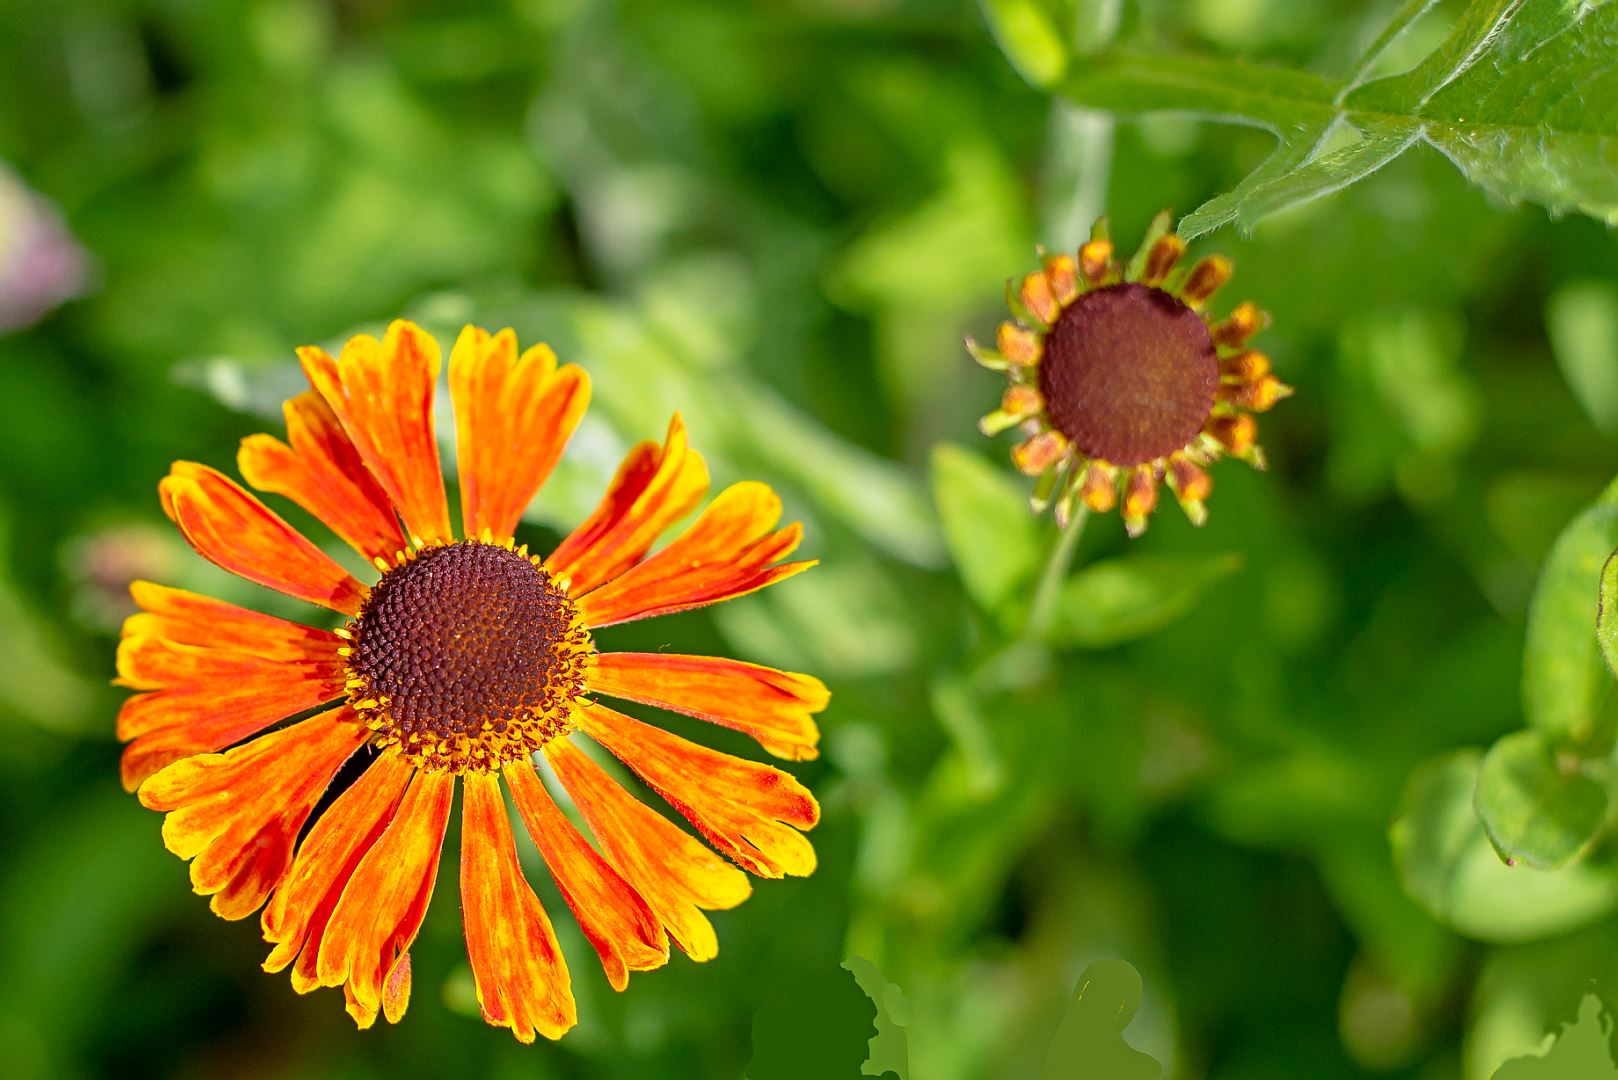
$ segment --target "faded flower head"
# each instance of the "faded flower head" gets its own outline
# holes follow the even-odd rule
[[[968,349],[981,364],[1009,378],[1000,407],[979,421],[985,435],[1020,426],[1027,436],[1011,453],[1019,470],[1038,479],[1032,501],[1037,512],[1054,503],[1059,522],[1065,525],[1079,504],[1104,513],[1119,504],[1130,536],[1144,531],[1165,480],[1191,521],[1203,524],[1211,481],[1205,467],[1227,453],[1264,468],[1253,415],[1292,393],[1271,371],[1268,356],[1246,346],[1268,320],[1252,303],[1241,303],[1223,321],[1210,320],[1204,307],[1231,276],[1230,262],[1217,254],[1182,268],[1185,246],[1165,210],[1154,221],[1140,250],[1126,265],[1118,262],[1103,219],[1075,256],[1043,254],[1043,268],[1008,286],[1008,300],[1016,319],[1001,324],[992,350],[968,339]]]

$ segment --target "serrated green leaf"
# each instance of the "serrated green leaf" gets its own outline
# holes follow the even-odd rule
[[[1599,752],[1610,743],[1618,713],[1611,674],[1602,661],[1596,631],[1603,566],[1618,543],[1618,488],[1611,488],[1563,530],[1546,559],[1529,608],[1522,677],[1523,708],[1530,726],[1590,752]]]
[[[1611,867],[1583,861],[1554,870],[1538,870],[1526,865],[1508,866],[1497,855],[1472,804],[1483,754],[1472,748],[1441,757],[1414,772],[1389,835],[1395,864],[1405,890],[1430,913],[1463,935],[1494,943],[1524,942],[1557,934],[1600,919],[1618,906],[1618,875]]]
[[[1482,759],[1473,801],[1490,840],[1504,858],[1540,869],[1554,869],[1565,864],[1588,848],[1603,827],[1608,799],[1603,785],[1582,772],[1577,757],[1560,758],[1557,749],[1542,731],[1524,730],[1501,737]]]
[[[967,593],[987,612],[1005,613],[1033,581],[1041,554],[1042,523],[1029,512],[1027,490],[1005,469],[996,469],[977,456],[953,444],[939,444],[932,454],[932,489],[947,546]]]
[[[1234,190],[1205,204],[1182,220],[1180,233],[1191,238],[1232,222],[1247,230],[1268,215],[1359,181],[1420,142],[1442,151],[1473,183],[1510,204],[1530,200],[1558,213],[1571,210],[1618,222],[1618,67],[1610,62],[1618,46],[1618,4],[1538,0],[1477,0],[1463,12],[1443,43],[1408,72],[1360,82],[1387,43],[1432,5],[1408,3],[1345,80],[1328,80],[1303,72],[1214,58],[1176,56],[1117,50],[1088,58],[1062,81],[1059,92],[1081,106],[1127,114],[1167,111],[1268,128],[1279,137],[1275,153]]]
[[[1127,642],[1154,632],[1190,611],[1210,586],[1234,572],[1240,565],[1240,557],[1232,552],[1208,556],[1148,555],[1122,557],[1098,562],[1075,573],[1062,587],[1047,640],[1056,645],[1102,648]]]

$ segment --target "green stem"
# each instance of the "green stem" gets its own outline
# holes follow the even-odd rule
[[[1092,225],[1105,211],[1112,158],[1114,122],[1110,115],[1057,99],[1051,120],[1052,127],[1047,165],[1047,199],[1043,237],[1058,250],[1072,250],[1087,239]],[[1080,0],[1075,11],[1072,39],[1075,55],[1082,60],[1106,46],[1114,38],[1121,15],[1122,0]]]
[[[1061,532],[1043,571],[1033,598],[1024,632],[1024,639],[1038,640],[1046,634],[1054,617],[1059,592],[1071,569],[1089,512],[1087,507],[1080,507],[1066,527]]]

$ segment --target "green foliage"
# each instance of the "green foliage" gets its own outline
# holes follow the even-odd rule
[[[1523,707],[1527,722],[1565,744],[1588,748],[1593,754],[1610,750],[1618,717],[1611,672],[1605,667],[1595,631],[1599,602],[1597,589],[1604,577],[1603,566],[1618,543],[1618,488],[1617,484],[1567,526],[1547,556],[1529,612],[1523,663]]]
[[[1593,279],[1571,283],[1558,290],[1550,299],[1546,312],[1547,332],[1557,360],[1569,385],[1592,420],[1608,435],[1618,434],[1618,367],[1611,358],[1618,355],[1618,285]]]
[[[1492,746],[1480,764],[1474,796],[1475,806],[1492,843],[1509,864],[1518,862],[1537,869],[1556,869],[1588,849],[1605,822],[1608,801],[1604,784],[1583,773],[1581,760],[1573,754],[1559,754],[1555,745],[1540,731],[1526,730],[1503,737]]]
[[[1609,672],[1618,678],[1618,551],[1607,557],[1601,568],[1600,575],[1596,621],[1596,636],[1598,645]]]
[[[932,453],[932,489],[946,543],[965,589],[988,612],[1007,615],[1024,604],[1038,569],[1044,530],[1028,509],[1027,486],[1003,466],[996,467],[953,444],[940,444]]]
[[[1600,492],[1614,471],[1612,234],[1588,216],[1507,211],[1426,142],[1460,137],[1441,121],[1464,91],[1491,127],[1455,153],[1494,192],[1599,210],[1610,161],[1610,80],[1584,68],[1618,5],[1227,0],[989,4],[894,2],[676,0],[472,5],[89,3],[0,3],[0,159],[60,210],[98,268],[92,290],[31,329],[0,336],[0,736],[0,935],[0,1056],[6,1076],[234,1075],[251,1047],[259,1070],[308,1077],[489,1075],[602,1080],[745,1076],[757,1011],[826,957],[869,956],[874,1065],[928,1080],[1021,1080],[1039,1075],[1082,972],[1099,956],[1127,957],[1145,983],[1126,1041],[1174,1076],[1488,1076],[1572,1018],[1592,977],[1609,1000],[1618,984],[1618,878],[1613,831],[1588,832],[1588,779],[1611,792],[1611,688],[1596,632],[1598,569],[1616,543]],[[466,320],[511,327],[591,371],[593,410],[522,530],[543,551],[593,506],[625,449],[683,412],[719,486],[754,478],[777,488],[818,569],[736,603],[602,631],[602,647],[726,654],[820,675],[834,691],[818,762],[790,766],[821,798],[820,869],[713,915],[722,950],[705,965],[678,958],[615,994],[528,841],[519,853],[566,952],[582,1024],[560,1043],[523,1048],[479,1019],[456,900],[454,835],[413,962],[417,987],[405,1022],[356,1033],[332,990],[301,996],[262,972],[256,926],[213,919],[139,802],[118,792],[112,660],[131,576],[151,577],[299,619],[311,611],[203,565],[173,533],[153,486],[179,456],[229,470],[242,436],[280,428],[279,399],[302,385],[291,348],[375,330],[402,314],[450,339]],[[972,432],[1001,390],[959,347],[992,334],[1006,278],[1032,268],[1038,221],[1106,213],[1133,240],[1157,211],[1238,189],[1192,223],[1239,222],[1355,175],[1398,148],[1419,113],[1422,136],[1363,183],[1219,241],[1239,275],[1215,309],[1248,297],[1275,316],[1261,343],[1298,395],[1262,419],[1270,472],[1220,463],[1206,527],[1193,530],[1166,497],[1146,537],[1127,542],[1115,515],[1089,518],[1070,574],[1053,574],[1051,636],[1027,636],[1028,608],[1059,538],[995,442]],[[757,753],[737,734],[647,710],[642,715],[726,750]],[[999,51],[1010,26],[1024,65],[1072,95],[1030,88]],[[1590,87],[1553,105],[1524,87],[1564,72]],[[1424,105],[1418,90],[1486,37],[1474,63]],[[1523,136],[1548,149],[1543,170],[1500,118],[1545,107]],[[347,559],[325,530],[273,496],[275,509]]]
[[[1078,105],[1125,114],[1171,112],[1259,126],[1279,137],[1275,152],[1228,193],[1208,202],[1182,220],[1181,233],[1193,237],[1233,222],[1246,230],[1273,213],[1352,185],[1419,144],[1427,144],[1447,156],[1470,181],[1504,202],[1535,201],[1555,213],[1573,210],[1618,223],[1618,76],[1608,60],[1618,45],[1618,7],[1558,0],[1473,0],[1438,47],[1406,72],[1374,78],[1384,51],[1435,4],[1411,0],[1342,78],[1326,78],[1302,71],[1230,60],[1120,48],[1073,64],[1059,91]],[[1025,75],[1042,85],[1068,67],[1048,51],[1051,32],[1030,3],[1006,6],[1027,10],[1008,37]]]
[[[1058,645],[1101,649],[1149,635],[1190,612],[1209,588],[1239,569],[1240,556],[1227,553],[1210,555],[1136,555],[1099,561],[1076,572],[1061,587],[1048,639]]]
[[[1498,856],[1473,808],[1474,791],[1478,788],[1482,755],[1475,751],[1460,751],[1428,764],[1414,774],[1390,833],[1394,859],[1406,890],[1431,913],[1467,936],[1490,942],[1518,942],[1548,936],[1589,923],[1618,907],[1618,872],[1577,862],[1558,870],[1538,870],[1526,865],[1508,866]]]
[[[1068,66],[1069,48],[1061,5],[1045,0],[981,0],[982,9],[1003,52],[1019,73],[1033,85],[1049,88],[1056,83]]]

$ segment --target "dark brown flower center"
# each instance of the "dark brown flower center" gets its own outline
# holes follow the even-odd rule
[[[374,730],[425,766],[455,769],[490,767],[537,748],[566,727],[574,699],[583,693],[590,643],[571,601],[531,559],[504,546],[468,541],[421,550],[414,559],[387,572],[372,591],[350,631],[354,642],[349,664],[352,702]]]
[[[1039,367],[1039,385],[1051,423],[1085,455],[1123,466],[1142,464],[1180,450],[1195,439],[1211,413],[1219,383],[1217,352],[1201,316],[1163,290],[1130,282],[1083,294],[1063,311],[1046,337]]]

